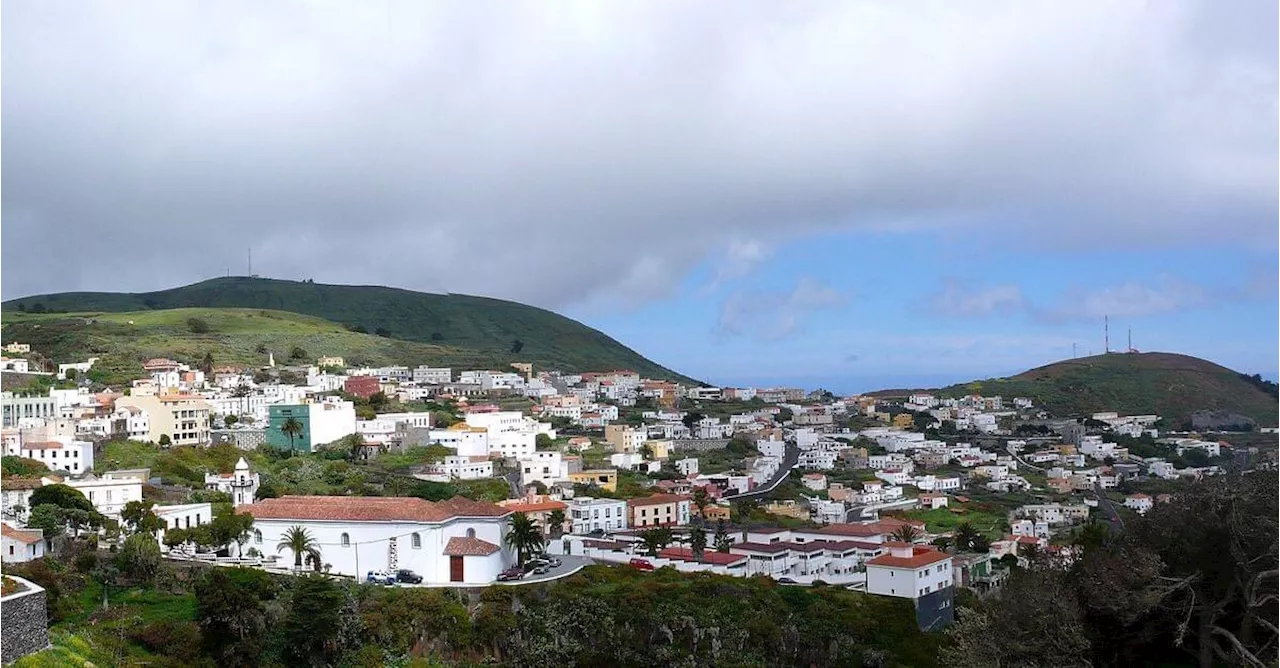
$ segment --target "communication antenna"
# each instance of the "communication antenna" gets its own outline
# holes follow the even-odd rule
[[[1109,354],[1109,317],[1104,314],[1104,354]]]
[[[1073,341],[1072,346],[1072,357],[1074,360],[1077,356],[1077,343]]]
[[[250,246],[247,250],[248,250],[248,274],[251,278],[253,274],[252,269],[252,250]]]

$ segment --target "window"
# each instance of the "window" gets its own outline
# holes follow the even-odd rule
[[[417,532],[412,534],[411,542],[412,548],[417,549],[421,549],[421,537]]]
[[[254,530],[254,542],[257,544],[262,544],[263,540],[262,534],[260,530]]]
[[[468,528],[466,532],[466,537],[471,538],[475,538],[476,536],[476,530],[473,528]]]
[[[12,556],[14,555],[14,547],[15,546],[11,545],[9,547],[9,555]]]
[[[345,547],[350,546],[350,539],[349,534],[345,533],[341,533],[341,545]]]

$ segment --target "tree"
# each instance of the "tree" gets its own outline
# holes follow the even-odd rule
[[[291,660],[289,665],[324,666],[336,665],[343,649],[340,637],[340,624],[346,603],[343,591],[329,578],[317,575],[306,575],[295,580],[288,613],[282,625],[286,653]]]
[[[208,375],[213,373],[214,359],[211,352],[206,352],[199,367],[201,371]],[[209,382],[213,382],[211,378]]]
[[[154,536],[160,531],[166,528],[165,522],[154,513],[152,509],[156,505],[154,501],[144,501],[134,500],[127,503],[120,513],[120,520],[134,533],[143,533]]]
[[[170,528],[165,531],[163,539],[163,543],[168,547],[172,549],[182,545],[192,540],[190,529],[178,528]]]
[[[673,541],[673,534],[671,529],[667,527],[654,527],[641,532],[639,536],[647,554],[652,557],[656,557],[660,551],[666,548]]]
[[[295,449],[294,444],[297,437],[302,435],[305,428],[300,421],[293,417],[289,417],[281,424],[280,429],[283,434],[289,438],[291,451]]]
[[[307,358],[308,354],[306,350],[298,346],[294,346],[291,350],[289,355],[290,359],[297,360],[302,360]]]
[[[1107,525],[1101,522],[1091,521],[1084,525],[1074,540],[1074,544],[1082,548],[1087,552],[1107,545],[1110,541],[1111,535]]]
[[[255,568],[210,568],[195,584],[194,589],[197,605],[197,619],[205,652],[216,659],[218,665],[240,668],[258,665],[266,635],[267,613],[265,602],[276,599],[278,588],[267,573]]]
[[[910,524],[902,524],[889,535],[893,540],[908,543],[913,543],[921,537],[922,533],[920,529],[914,525]]]
[[[707,532],[700,518],[693,525],[690,531],[690,546],[693,558],[700,563],[702,562],[705,550],[707,546]]]
[[[643,459],[648,460],[652,460],[654,452],[653,448],[650,444],[646,443],[641,446],[640,453]]]
[[[389,403],[389,399],[385,393],[380,391],[374,393],[370,396],[368,401],[370,405],[377,409],[383,408]]]
[[[554,447],[554,442],[548,434],[542,433],[538,433],[535,437],[535,445],[537,450],[552,450]]]
[[[295,570],[302,570],[304,556],[314,555],[318,559],[320,554],[319,544],[311,535],[308,530],[300,526],[295,525],[286,531],[276,548],[278,553],[285,549],[293,551],[295,562],[294,566]]]
[[[29,503],[33,508],[42,505],[51,504],[61,509],[76,509],[95,512],[95,507],[80,491],[64,484],[58,483],[37,488],[30,497]]]
[[[714,537],[714,548],[717,552],[728,553],[734,541],[729,537],[727,524],[723,518],[717,521]]]
[[[510,547],[517,549],[518,563],[522,567],[527,557],[543,551],[543,537],[540,529],[536,523],[524,513],[518,512],[513,515],[510,524],[510,528],[503,541]]]
[[[551,534],[553,538],[558,538],[563,534],[566,517],[564,511],[557,509],[552,511],[548,515],[548,521]]]
[[[515,339],[512,343],[510,350],[511,354],[517,354],[521,352],[525,344],[520,339]]]
[[[66,527],[66,523],[63,517],[61,508],[53,504],[48,503],[40,505],[33,505],[31,512],[27,520],[27,526],[36,529],[41,529],[46,540],[50,540],[54,537],[63,533]]]
[[[705,417],[702,413],[691,411],[686,413],[682,419],[682,423],[689,429],[693,429],[693,426]]]
[[[980,532],[978,532],[971,522],[965,521],[958,525],[953,535],[952,540],[953,545],[957,551],[965,551],[972,552],[985,551],[986,546],[986,542]],[[980,547],[984,549],[979,550]]]
[[[168,434],[162,434],[159,439],[158,444],[162,447],[168,447],[172,444],[172,440]]]
[[[704,485],[693,490],[692,497],[692,503],[696,510],[699,517],[703,517],[705,509],[710,504],[710,498]]]
[[[132,579],[141,582],[150,582],[161,567],[162,557],[158,543],[153,536],[142,533],[136,533],[126,539],[117,558],[119,568]]]
[[[208,333],[210,330],[208,323],[203,319],[191,317],[187,319],[186,323],[190,332],[198,334]]]
[[[239,422],[239,418],[235,415],[229,414],[224,417],[224,424],[226,428],[231,428]]]
[[[13,477],[32,477],[41,475],[49,470],[41,461],[12,455],[7,455],[0,459],[0,468],[3,472],[2,476],[6,478]]]

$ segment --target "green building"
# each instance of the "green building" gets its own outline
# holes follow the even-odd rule
[[[283,450],[291,449],[298,452],[312,452],[312,430],[310,405],[306,404],[299,405],[269,405],[269,424],[266,430],[266,442],[268,446]],[[283,430],[283,426],[291,418],[295,420],[302,425],[302,430],[291,439]]]

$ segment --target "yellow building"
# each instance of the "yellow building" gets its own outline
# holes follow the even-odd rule
[[[651,458],[656,460],[667,459],[671,454],[672,446],[671,441],[663,440],[652,440],[645,441],[643,445],[649,447],[651,451]]]
[[[610,424],[605,426],[605,440],[612,448],[614,452],[623,453],[637,453],[647,439],[647,432],[642,429],[638,429],[622,424]]]
[[[338,356],[325,356],[318,358],[317,365],[321,367],[346,367],[344,357]]]
[[[610,492],[617,492],[617,469],[594,469],[577,472],[572,472],[568,474],[569,480],[575,484],[581,484],[598,487]]]
[[[168,436],[172,445],[202,445],[210,443],[210,416],[211,406],[201,397],[193,395],[170,394],[166,395],[123,396],[116,399],[116,407],[132,407],[143,411],[147,414],[149,430],[147,440],[158,443],[162,436]]]
[[[775,501],[765,507],[765,511],[771,514],[800,519],[808,520],[810,516],[809,510],[805,507],[798,504],[793,500]]]
[[[892,417],[892,426],[904,429],[910,428],[914,426],[914,416],[910,413],[901,413]]]

